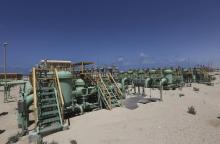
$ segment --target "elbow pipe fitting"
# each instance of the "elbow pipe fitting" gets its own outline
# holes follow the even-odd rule
[[[151,79],[152,78],[147,78],[145,81],[145,88],[148,88],[149,83]]]
[[[122,91],[125,92],[125,82],[129,79],[127,78],[123,78],[121,82],[122,86]]]
[[[167,79],[166,78],[162,78],[160,81],[160,86],[163,86],[167,81]]]
[[[72,109],[73,112],[81,115],[82,113],[83,115],[83,107],[80,105],[76,104]]]

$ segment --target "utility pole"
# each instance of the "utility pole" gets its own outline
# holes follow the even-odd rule
[[[7,64],[7,48],[8,44],[6,41],[4,44],[3,42],[4,56],[4,79],[5,83],[4,88],[4,102],[7,102],[7,68],[6,70]]]

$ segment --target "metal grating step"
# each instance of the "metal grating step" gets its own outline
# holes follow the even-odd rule
[[[56,110],[55,110],[53,111],[42,112],[41,116],[45,116],[58,114],[60,113]]]
[[[41,92],[40,95],[44,96],[53,95],[56,93],[54,92]]]
[[[48,105],[44,105],[40,107],[43,109],[48,108],[52,108],[57,106],[57,104],[50,104]]]
[[[41,102],[50,102],[54,101],[55,104],[56,98],[47,98],[45,99],[41,99]]]
[[[54,90],[54,88],[50,87],[42,87],[41,90],[44,91]]]
[[[54,118],[45,119],[40,122],[41,126],[47,124],[56,122],[60,121],[60,118],[58,117],[52,117]]]

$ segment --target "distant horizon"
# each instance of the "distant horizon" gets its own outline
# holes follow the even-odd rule
[[[95,63],[97,66],[98,67],[103,67],[116,66],[118,67],[120,71],[126,71],[130,69],[144,69],[151,68],[149,69],[160,68],[158,67],[162,68],[166,68],[170,67],[177,68],[179,66],[183,68],[192,68],[197,66],[201,66],[202,65],[217,69],[219,69],[220,67],[217,67],[206,64],[192,64],[190,65],[187,63],[180,65],[176,64],[172,65],[167,65],[163,64],[159,65],[137,65],[139,64],[135,65],[126,66],[122,65],[120,67],[120,64],[106,64],[98,65]],[[33,67],[39,63],[36,63],[31,66],[27,67],[16,67],[8,66],[7,69],[7,73],[20,73],[25,75],[26,73],[26,75],[30,73]],[[0,73],[4,73],[4,67],[2,66],[0,66]],[[79,60],[78,62],[80,62]],[[75,63],[77,63],[76,61]],[[39,61],[40,63],[40,60]]]

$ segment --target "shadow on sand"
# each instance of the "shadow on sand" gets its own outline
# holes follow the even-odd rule
[[[0,112],[0,116],[4,116],[8,114],[8,112],[2,112],[1,114]]]
[[[148,98],[141,96],[137,96],[135,97],[127,98],[123,103],[123,105],[127,108],[131,110],[133,110],[137,108],[138,108],[138,103],[146,104],[148,103],[155,102],[161,100],[158,98]]]
[[[4,130],[0,130],[0,134],[4,133],[6,131]]]

